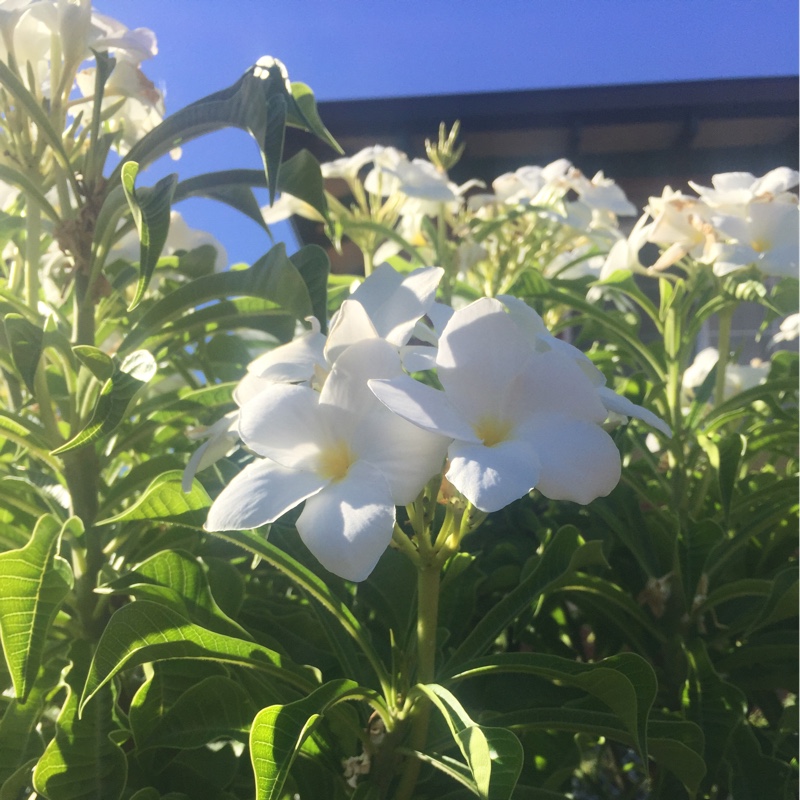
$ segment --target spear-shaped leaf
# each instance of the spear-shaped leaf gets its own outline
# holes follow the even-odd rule
[[[415,687],[429,698],[442,715],[450,730],[452,736],[465,760],[477,795],[484,800],[509,800],[522,769],[524,754],[521,743],[511,731],[503,728],[492,728],[479,725],[472,720],[452,693],[440,685],[428,684]],[[453,771],[458,772],[459,763],[450,759],[450,775],[455,778]],[[431,762],[438,767],[437,759]]]
[[[111,433],[124,418],[129,404],[138,390],[148,382],[155,374],[157,367],[154,357],[147,350],[141,350],[132,353],[125,358],[114,373],[103,386],[93,417],[86,427],[66,443],[52,452],[52,455],[58,455],[90,443]]]
[[[135,295],[129,307],[129,311],[136,307],[143,296],[167,239],[170,223],[170,208],[177,181],[177,174],[172,174],[160,180],[153,188],[135,188],[135,182],[139,169],[138,162],[128,161],[122,166],[121,177],[122,184],[140,239],[140,272]]]
[[[62,531],[68,525],[81,524],[76,520],[67,521],[63,529],[55,517],[46,514],[39,519],[26,546],[0,554],[0,638],[17,697],[25,701],[36,677],[40,665],[48,631],[72,583],[72,574],[68,563],[57,554]]]
[[[171,659],[208,659],[251,667],[270,674],[273,678],[306,691],[311,690],[315,684],[312,670],[298,666],[276,652],[255,643],[215,633],[192,623],[185,617],[170,608],[148,600],[139,600],[122,607],[111,618],[100,639],[83,692],[81,710],[85,707],[89,700],[119,672],[149,662]]]
[[[88,713],[78,717],[78,698],[88,668],[91,651],[88,641],[77,640],[69,651],[74,662],[65,677],[67,696],[55,726],[55,736],[50,742],[34,771],[33,781],[37,794],[55,800],[119,800],[126,783],[127,767],[126,757],[122,748],[110,738],[121,730],[114,711],[114,699],[111,687],[105,687]]]
[[[34,395],[34,380],[42,352],[43,330],[18,313],[8,313],[4,319],[4,325],[14,364],[30,392]]]
[[[373,697],[374,693],[361,688],[351,680],[340,679],[325,684],[304,699],[284,705],[269,706],[258,713],[253,722],[250,735],[250,750],[256,781],[256,800],[272,800],[283,796],[282,791],[290,769],[301,747],[323,715],[334,705],[345,700]]]

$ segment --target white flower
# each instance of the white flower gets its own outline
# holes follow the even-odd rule
[[[437,365],[443,393],[405,376],[370,382],[370,388],[387,407],[423,429],[452,437],[446,478],[476,507],[487,512],[498,510],[535,487],[548,497],[586,503],[613,490],[620,476],[620,457],[610,437],[600,426],[608,414],[588,378],[574,360],[557,351],[536,352],[497,299],[483,298],[454,313],[440,338]]]
[[[766,381],[770,367],[769,363],[755,359],[748,365],[730,363],[726,365],[725,375],[724,400],[747,389],[752,388]],[[719,360],[719,351],[713,347],[708,347],[698,352],[693,362],[684,372],[682,385],[685,395],[689,398],[693,397],[696,389],[700,387],[717,364]]]
[[[610,212],[615,215],[626,216],[636,215],[636,208],[627,198],[623,190],[612,179],[606,178],[602,171],[597,172],[590,182],[579,170],[573,168],[569,173],[570,188],[577,192],[582,202],[590,208],[594,210]]]
[[[162,252],[163,256],[171,255],[179,251],[184,251],[188,252],[204,245],[211,245],[216,251],[214,265],[214,271],[222,271],[227,264],[227,256],[224,246],[211,233],[190,227],[178,211],[172,210],[170,214],[170,225],[167,238]],[[132,230],[120,238],[110,251],[109,261],[121,259],[134,263],[138,262],[140,257],[140,242],[137,230]]]
[[[322,389],[336,360],[351,346],[365,340],[384,341],[401,354],[404,365],[412,371],[431,368],[435,354],[435,335],[427,328],[419,329],[419,319],[433,309],[437,285],[443,274],[442,268],[422,268],[403,276],[388,265],[380,265],[371,276],[361,283],[333,318],[329,335],[322,334],[319,321],[312,317],[307,318],[311,328],[286,344],[273,348],[255,359],[248,365],[247,372],[233,391],[233,400],[241,407],[275,383],[300,384],[317,391]],[[188,491],[195,473],[205,468],[226,455],[233,446],[239,411],[229,414],[229,424],[219,421],[208,430],[209,440],[192,457],[184,472],[184,491]],[[430,336],[423,338],[428,344],[410,346],[406,343],[416,333]]]
[[[555,337],[548,331],[544,322],[537,312],[520,299],[509,296],[501,296],[497,298],[504,304],[510,316],[535,351],[542,352],[553,350],[558,351],[574,361],[590,381],[598,397],[605,407],[611,419],[616,415],[621,416],[620,422],[625,423],[628,417],[639,419],[670,438],[672,434],[670,427],[652,412],[619,395],[607,386],[605,377],[585,354],[571,344]]]
[[[560,197],[569,189],[565,179],[573,164],[566,159],[559,159],[543,167],[537,166],[524,166],[511,173],[501,175],[493,181],[492,188],[498,201],[511,204],[526,203],[546,203],[551,201],[554,194]]]
[[[390,541],[395,521],[395,505],[412,503],[428,480],[440,470],[448,440],[426,432],[396,417],[375,400],[367,388],[368,378],[394,378],[402,373],[397,351],[382,339],[359,342],[340,356],[320,394],[307,387],[274,383],[243,406],[240,412],[239,433],[244,443],[259,456],[226,487],[211,507],[206,525],[207,530],[244,529],[271,523],[304,500],[306,505],[296,523],[300,536],[314,556],[331,572],[355,582],[367,578]]]
[[[600,280],[606,279],[618,271],[644,272],[645,269],[639,258],[640,251],[649,240],[653,225],[647,222],[649,216],[645,213],[636,223],[627,238],[620,238],[611,247],[600,270]]]
[[[799,173],[787,167],[779,167],[758,178],[747,172],[722,173],[712,176],[713,188],[705,187],[689,181],[689,185],[698,193],[707,205],[726,214],[741,215],[746,206],[755,200],[765,200],[792,201],[792,195],[787,196],[790,190],[798,184]]]
[[[365,339],[385,339],[406,357],[418,358],[427,351],[432,351],[432,347],[406,346],[418,322],[434,304],[436,289],[444,272],[440,267],[420,268],[405,275],[382,263],[367,279],[362,282],[332,318],[328,337],[322,335],[317,320],[312,323],[312,331],[302,337],[265,354],[250,364],[247,370],[250,376],[270,382],[277,381],[310,382],[316,378],[320,386],[336,360],[348,347]]]
[[[800,335],[800,313],[795,313],[786,317],[780,324],[779,332],[772,337],[771,344],[777,344],[781,342],[787,342],[796,340]]]
[[[709,259],[713,259],[713,270],[718,275],[723,275],[754,263],[763,274],[774,276],[796,276],[798,272],[798,237],[800,233],[798,208],[795,204],[754,202],[747,206],[743,216],[726,215],[712,218],[712,223],[728,240],[723,243],[717,243],[710,248]]]

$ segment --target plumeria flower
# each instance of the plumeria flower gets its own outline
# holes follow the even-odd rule
[[[650,239],[653,223],[648,221],[649,217],[645,213],[636,223],[627,238],[619,238],[611,247],[600,270],[600,279],[605,280],[618,271],[628,271],[642,273],[646,271],[644,266],[640,260],[640,252]]]
[[[611,439],[601,426],[608,413],[587,376],[574,360],[555,350],[537,353],[498,300],[485,297],[455,312],[440,338],[437,359],[438,376],[444,391],[439,391],[403,375],[390,379],[370,380],[370,388],[385,405],[401,417],[426,430],[451,437],[446,479],[474,505],[485,512],[497,511],[535,487],[550,499],[569,499],[584,504],[611,491],[620,479],[620,457]]]
[[[798,272],[798,238],[800,234],[798,208],[796,204],[755,202],[748,205],[744,216],[727,215],[712,218],[713,225],[728,240],[723,243],[717,242],[710,249],[709,258],[713,258],[713,269],[716,275],[723,275],[754,263],[763,274],[774,276],[796,276]]]
[[[594,210],[609,212],[614,215],[625,216],[631,216],[636,214],[636,208],[627,198],[623,190],[611,179],[606,177],[602,171],[597,172],[591,180],[587,178],[578,170],[574,168],[568,174],[570,187],[579,195],[581,202]]]
[[[540,315],[523,301],[512,296],[501,296],[497,298],[504,304],[511,318],[536,352],[558,351],[574,361],[590,381],[597,396],[611,416],[617,415],[623,424],[630,417],[639,419],[668,437],[672,435],[670,427],[654,413],[621,396],[606,386],[606,378],[585,354],[568,342],[559,339],[550,333]]]
[[[214,271],[218,272],[223,270],[227,263],[227,254],[221,242],[208,232],[190,227],[178,211],[172,210],[170,214],[170,223],[167,238],[162,253],[164,257],[180,251],[188,252],[204,245],[209,245],[215,249]],[[138,262],[140,257],[140,240],[136,230],[132,230],[120,238],[110,251],[109,260],[121,259],[134,263]]]
[[[779,328],[779,332],[774,335],[771,340],[771,344],[778,344],[782,342],[788,342],[796,340],[800,335],[800,313],[795,313],[786,317],[781,323]]]
[[[393,345],[376,338],[354,344],[338,358],[320,394],[305,386],[272,384],[240,409],[239,434],[243,442],[258,456],[220,494],[209,511],[206,527],[209,531],[251,528],[271,523],[305,500],[305,506],[295,525],[306,546],[328,570],[348,580],[359,581],[367,577],[390,542],[395,522],[395,505],[412,503],[429,479],[441,469],[448,441],[438,433],[424,431],[389,412],[366,388],[369,378],[391,379],[403,374],[399,357]]]
[[[432,368],[435,356],[435,337],[429,328],[419,326],[419,319],[431,312],[435,319],[441,319],[441,314],[434,310],[436,289],[443,274],[442,268],[421,268],[404,276],[387,265],[382,265],[362,282],[333,318],[328,336],[322,335],[319,321],[312,317],[307,320],[311,328],[286,344],[273,348],[255,359],[248,365],[247,372],[233,391],[233,400],[241,407],[273,384],[300,384],[317,391],[321,390],[338,358],[351,346],[365,340],[384,341],[399,353],[406,368],[413,371]],[[231,439],[237,428],[238,410],[231,413],[229,424],[215,423],[208,431],[208,441],[203,444],[203,454],[194,453],[183,474],[184,491],[188,491],[195,474],[229,453],[233,446]],[[411,346],[407,343],[413,335],[419,335],[423,343]]]
[[[554,193],[560,197],[567,191],[568,187],[564,181],[572,165],[567,159],[560,159],[543,167],[537,166],[524,166],[511,173],[502,174],[491,183],[497,201],[511,204],[528,203],[537,204],[550,201]]]
[[[747,365],[728,363],[725,369],[724,399],[765,382],[770,369],[770,363],[756,359]],[[719,360],[719,351],[713,347],[707,347],[698,352],[692,363],[684,372],[682,385],[685,396],[690,399],[694,396],[696,389],[702,385]]]
[[[797,171],[786,167],[779,167],[758,178],[750,173],[742,172],[723,173],[712,176],[712,188],[701,186],[689,180],[689,185],[696,191],[707,205],[724,214],[741,215],[744,209],[755,200],[772,200],[796,202],[796,197],[789,192],[797,186],[800,175]]]
[[[654,219],[647,229],[647,240],[666,248],[651,268],[654,272],[666,269],[688,255],[698,260],[706,260],[709,246],[714,242],[713,229],[707,220],[711,212],[704,203],[697,199],[673,190],[668,186],[663,189],[661,197],[650,197],[646,212]]]

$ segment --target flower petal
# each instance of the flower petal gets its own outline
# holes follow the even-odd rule
[[[598,396],[596,387],[575,359],[559,350],[532,354],[525,364],[519,367],[519,375],[508,387],[504,397],[503,409],[508,418],[521,422],[541,413],[560,413],[602,424],[608,413]]]
[[[267,459],[258,459],[243,469],[225,488],[211,506],[205,526],[207,531],[239,530],[257,527],[272,522],[305,499],[319,492],[328,481],[314,473],[289,469]]]
[[[417,320],[423,316],[434,301],[436,289],[444,272],[443,268],[435,267],[418,269],[404,276],[387,264],[381,264],[358,288],[353,294],[351,299],[361,304],[381,337],[398,346],[406,343],[410,337]]]
[[[449,401],[445,393],[423,384],[405,375],[388,380],[369,380],[369,387],[375,395],[386,407],[399,416],[425,430],[447,437],[473,443],[481,442],[473,430]]]
[[[451,402],[468,420],[473,421],[496,409],[499,395],[515,378],[531,353],[531,346],[497,299],[483,298],[455,312],[441,335],[437,359],[439,379]]]
[[[536,486],[540,470],[540,464],[536,452],[523,440],[509,440],[491,447],[455,442],[449,447],[450,466],[445,476],[470,502],[482,511],[491,512],[499,510],[524,495]]]
[[[391,541],[395,518],[395,510],[388,485],[380,473],[367,463],[360,462],[353,465],[344,479],[330,484],[308,501],[296,524],[299,535],[308,548],[326,569],[347,580],[360,581],[368,577]]]
[[[393,378],[402,374],[400,357],[396,349],[383,339],[374,338],[361,341],[346,349],[336,361],[324,385],[319,398],[320,405],[328,405],[335,406],[352,414],[357,420],[369,412],[376,402],[367,385],[370,378]]]
[[[639,419],[661,432],[668,437],[672,436],[671,428],[665,422],[652,412],[619,395],[606,386],[596,390],[601,400],[607,409],[628,417]]]
[[[346,349],[356,343],[366,339],[377,339],[379,335],[367,312],[362,305],[349,298],[342,305],[332,321],[324,351],[325,358],[329,364],[333,364]]]
[[[273,384],[267,386],[240,408],[239,434],[243,442],[258,455],[270,458],[286,467],[297,469],[313,469],[322,444],[329,440],[327,428],[318,407],[319,395],[308,387],[285,384]]]
[[[621,472],[620,456],[610,436],[599,426],[586,421],[555,413],[537,415],[535,426],[531,426],[525,434],[541,461],[541,473],[536,488],[545,496],[554,500],[571,500],[585,505],[596,498],[609,494],[618,483]]]

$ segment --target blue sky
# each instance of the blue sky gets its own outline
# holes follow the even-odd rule
[[[308,83],[321,100],[719,78],[798,74],[798,5],[796,0],[480,0],[162,0],[96,0],[95,7],[132,27],[150,27],[158,37],[160,54],[144,66],[147,76],[167,89],[167,108],[173,110],[230,84],[262,55],[273,55],[286,63],[291,79]],[[180,208],[192,226],[208,228],[223,241],[232,260],[254,260],[270,246],[251,223],[203,201],[189,201]],[[183,178],[201,171],[259,164],[257,150],[244,134],[233,133],[188,146],[180,162],[156,166],[152,177],[177,170]]]

